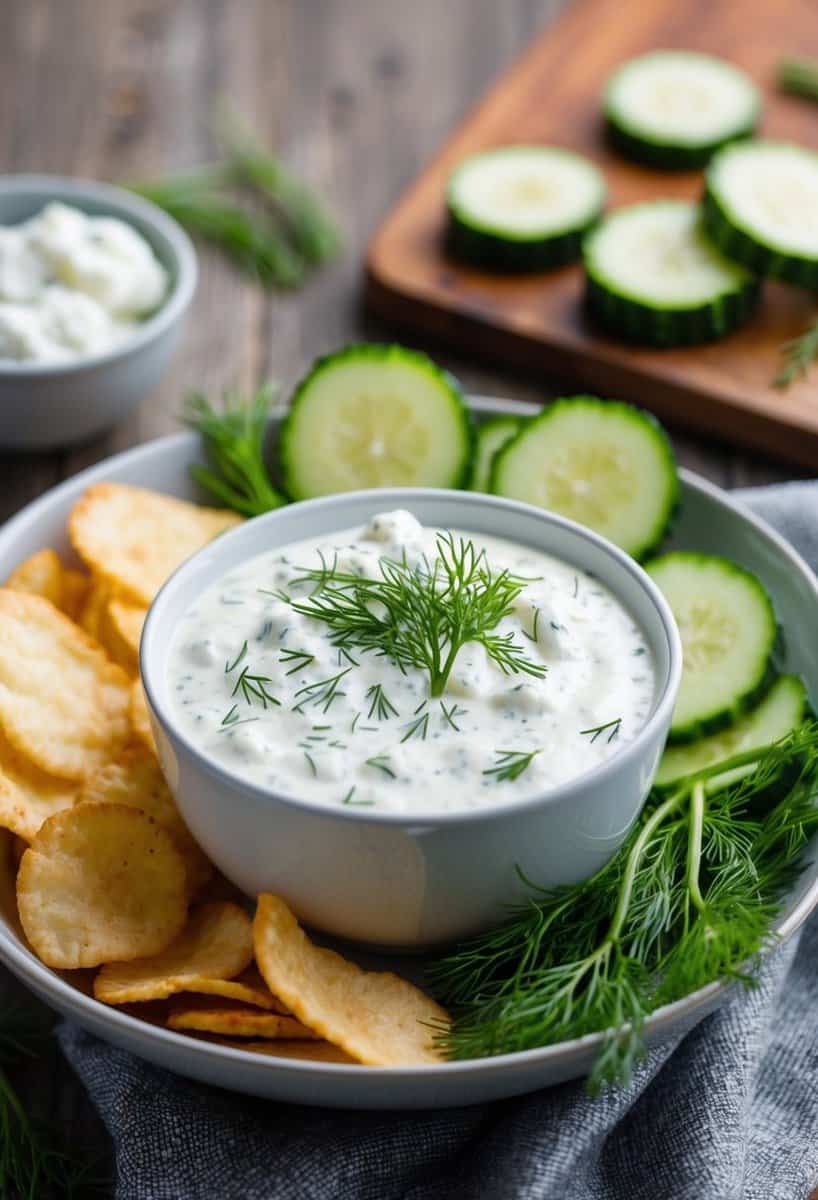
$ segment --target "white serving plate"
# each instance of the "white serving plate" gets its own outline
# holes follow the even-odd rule
[[[588,1073],[599,1044],[598,1035],[521,1053],[414,1069],[375,1068],[285,1060],[215,1045],[158,1027],[102,1004],[43,965],[27,948],[19,933],[9,879],[0,879],[0,960],[47,1004],[103,1039],[180,1074],[232,1090],[297,1103],[347,1108],[436,1108],[472,1104],[521,1094]],[[818,583],[805,562],[776,533],[716,487],[684,470],[682,507],[671,542],[673,546],[727,554],[758,575],[772,594],[786,636],[780,666],[804,676],[814,705],[818,699]],[[187,475],[188,464],[201,455],[195,434],[182,433],[151,442],[106,460],[57,487],[27,507],[0,529],[0,580],[29,555],[47,544],[70,556],[65,527],[69,510],[89,483],[105,480],[136,484],[195,500],[197,494]],[[714,983],[652,1014],[645,1026],[649,1046],[682,1035],[723,1000],[728,988]],[[818,864],[806,868],[777,927],[781,939],[795,932],[818,902]],[[530,407],[516,402],[475,398],[472,405],[479,414],[530,415]],[[390,965],[406,974],[416,973],[418,960],[395,957]]]

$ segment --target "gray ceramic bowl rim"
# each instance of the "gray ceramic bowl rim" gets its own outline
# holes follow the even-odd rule
[[[176,277],[171,291],[159,308],[139,324],[139,328],[112,349],[96,354],[81,355],[69,360],[51,363],[17,362],[0,359],[0,378],[25,378],[64,375],[114,362],[144,347],[160,335],[179,318],[191,302],[198,276],[197,257],[191,240],[179,224],[150,201],[115,185],[104,182],[56,175],[22,174],[0,177],[0,201],[4,196],[30,193],[53,193],[53,201],[75,202],[81,207],[82,199],[90,199],[110,211],[109,215],[130,222],[132,217],[152,228],[166,240],[170,248]]]
[[[611,542],[571,520],[530,505],[494,496],[432,488],[391,488],[335,494],[273,510],[225,533],[207,548],[211,553],[245,535],[250,525],[257,530],[259,544],[274,549],[276,542],[264,539],[263,532],[276,525],[284,513],[299,509],[343,511],[344,503],[354,504],[364,498],[377,496],[386,508],[411,507],[414,499],[451,501],[453,495],[467,507],[505,510],[510,532],[514,527],[514,515],[532,516],[544,525],[565,529],[609,557],[620,572],[631,576],[646,594],[658,616],[668,647],[668,670],[659,681],[658,694],[650,717],[634,738],[600,765],[541,793],[481,809],[405,812],[334,809],[320,801],[306,799],[253,784],[227,769],[180,732],[169,706],[160,699],[161,689],[156,686],[158,673],[166,669],[166,662],[154,648],[162,621],[162,611],[174,592],[198,566],[199,554],[192,555],[169,577],[156,596],[146,618],[140,645],[140,672],[149,703],[170,743],[179,742],[201,770],[226,787],[238,788],[261,803],[275,802],[337,820],[426,829],[500,820],[525,811],[568,801],[595,788],[623,765],[642,755],[659,725],[669,723],[682,673],[682,645],[677,627],[665,597],[639,564]],[[218,579],[221,573],[215,566],[204,588]],[[345,528],[343,516],[339,514],[337,528]]]

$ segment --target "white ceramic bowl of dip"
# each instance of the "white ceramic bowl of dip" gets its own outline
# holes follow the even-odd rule
[[[15,226],[39,213],[49,202],[60,201],[93,216],[110,216],[125,222],[147,241],[169,275],[168,293],[156,311],[141,321],[136,329],[109,351],[58,362],[31,362],[0,359],[0,448],[44,451],[87,441],[124,419],[161,379],[179,339],[196,284],[197,268],[195,249],[181,226],[155,205],[130,192],[106,183],[46,175],[0,176],[0,226]]]
[[[527,894],[518,872],[544,888],[590,876],[615,853],[635,820],[648,793],[665,742],[681,676],[682,646],[670,609],[655,585],[632,559],[609,542],[574,523],[531,506],[473,493],[423,489],[383,489],[332,496],[289,506],[249,522],[220,537],[181,566],[160,591],[148,615],[141,643],[141,670],[161,763],[185,820],[213,862],[249,896],[268,890],[284,896],[305,923],[328,933],[372,945],[421,948],[473,933],[502,920],[507,906]],[[406,508],[424,525],[506,538],[549,554],[596,575],[633,616],[651,648],[656,682],[652,711],[639,733],[603,764],[539,795],[480,809],[419,814],[328,805],[276,793],[243,780],[181,733],[171,703],[167,664],[175,627],[196,598],[228,571],[263,551],[366,524],[375,513]]]

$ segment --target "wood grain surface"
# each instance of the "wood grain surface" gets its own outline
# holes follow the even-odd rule
[[[585,153],[605,171],[611,207],[664,197],[697,200],[702,188],[701,172],[660,172],[629,162],[606,145],[600,107],[603,83],[615,65],[650,48],[676,46],[725,55],[747,70],[766,93],[761,133],[818,147],[818,107],[802,99],[783,95],[774,89],[775,64],[784,53],[818,55],[818,21],[813,0],[745,0],[728,4],[702,0],[648,0],[625,11],[620,0],[576,0],[492,89],[413,184],[373,240],[368,259],[370,304],[376,311],[410,328],[500,362],[560,374],[573,387],[637,401],[676,426],[717,434],[815,468],[818,464],[818,382],[802,378],[785,391],[771,388],[781,344],[806,328],[817,310],[812,293],[771,284],[765,287],[760,310],[751,322],[728,339],[702,346],[669,351],[629,347],[601,334],[585,310],[583,276],[579,265],[543,273],[500,277],[456,264],[443,251],[445,179],[466,154],[505,143],[556,143]]]
[[[392,336],[392,330],[362,317],[359,298],[363,249],[379,221],[495,75],[507,67],[559,7],[558,0],[412,0],[128,0],[4,0],[0,9],[0,166],[4,172],[46,171],[119,180],[148,176],[206,161],[213,153],[207,118],[216,99],[226,94],[332,204],[345,230],[346,250],[340,261],[296,296],[262,294],[210,251],[201,251],[201,280],[186,338],[167,378],[126,424],[85,448],[62,455],[0,455],[0,520],[60,480],[115,451],[175,429],[182,397],[189,388],[250,387],[271,376],[289,387],[315,355],[353,338]],[[107,1159],[108,1137],[77,1081],[55,1048],[38,1061],[21,1067],[14,1077],[31,1109],[57,1122],[74,1145]],[[675,438],[681,461],[726,486],[783,478],[782,468],[722,445]],[[553,381],[543,372],[520,378],[447,353],[438,355],[471,389],[535,401],[553,394]],[[33,1002],[0,968],[0,994]]]

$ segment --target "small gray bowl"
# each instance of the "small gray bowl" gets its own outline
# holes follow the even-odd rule
[[[160,379],[178,342],[197,281],[196,255],[189,238],[179,225],[152,203],[107,183],[43,175],[0,176],[0,225],[16,225],[37,214],[48,202],[61,201],[92,215],[112,216],[127,222],[148,241],[170,276],[169,292],[160,308],[141,323],[133,335],[110,351],[58,363],[14,362],[0,359],[0,447],[21,450],[48,450],[88,441],[125,418]]]

